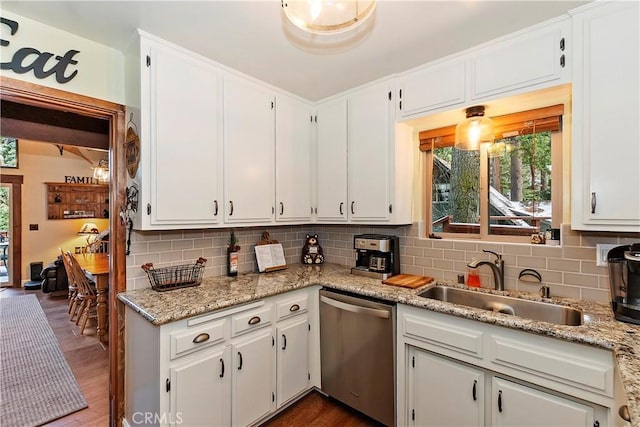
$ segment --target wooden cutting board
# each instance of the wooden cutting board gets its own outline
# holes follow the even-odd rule
[[[406,287],[414,289],[420,287],[429,283],[435,279],[432,277],[428,277],[415,275],[405,274],[399,274],[391,277],[382,281],[383,284],[398,286]]]

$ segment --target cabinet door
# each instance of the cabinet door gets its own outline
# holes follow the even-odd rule
[[[606,2],[574,16],[574,42],[575,62],[573,84],[573,140],[572,185],[573,189],[572,224],[573,229],[640,232],[640,149],[639,94],[640,11],[638,2]]]
[[[271,412],[275,401],[274,374],[275,365],[273,336],[270,328],[265,330],[252,333],[246,339],[237,341],[232,345],[233,371],[234,377],[232,387],[232,425],[244,426],[248,425]]]
[[[357,92],[349,96],[348,101],[348,164],[349,202],[348,211],[350,219],[357,221],[361,220],[388,221],[390,212],[390,168],[393,161],[392,151],[390,145],[390,122],[391,100],[392,93],[388,82],[382,82]]]
[[[277,338],[278,342],[277,357],[277,403],[278,407],[285,403],[308,388],[309,384],[309,358],[308,354],[309,338],[309,323],[306,314],[295,318],[277,328]]]
[[[484,373],[479,370],[432,354],[412,347],[409,352],[408,383],[409,387],[408,406],[409,413],[407,418],[414,426],[449,426],[453,427],[462,426],[484,426]]]
[[[346,221],[347,215],[347,99],[341,99],[318,106],[317,118],[316,169],[317,201],[317,220],[322,221]]]
[[[171,384],[170,405],[171,417],[169,421],[170,425],[207,426],[221,426],[230,425],[230,408],[231,368],[229,364],[230,347],[223,347],[215,351],[206,351],[207,355],[199,358],[191,358],[189,362],[175,365],[170,371]]]
[[[312,117],[310,107],[306,104],[291,98],[278,96],[276,102],[276,220],[280,221],[295,220],[311,220],[311,121]]]
[[[533,427],[537,426],[544,427],[552,426],[573,427],[594,427],[594,411],[592,407],[499,378],[494,377],[492,383],[493,426],[516,427],[520,426]]]
[[[225,193],[225,222],[263,223],[272,221],[274,206],[275,151],[274,120],[275,101],[272,94],[264,88],[245,80],[229,76],[224,80],[224,123],[225,135],[224,139],[225,177],[224,183]]]
[[[470,59],[471,95],[471,100],[476,100],[526,88],[538,88],[552,84],[557,84],[564,77],[563,72],[568,60],[563,39],[568,24],[568,20],[536,29],[531,29],[519,34],[489,45],[473,53]]]
[[[221,168],[221,78],[217,70],[200,60],[164,46],[153,43],[149,49],[150,65],[146,68],[150,74],[150,110],[151,132],[149,152],[144,155],[149,157],[151,190],[150,201],[150,225],[170,225],[201,226],[219,223]]]
[[[399,82],[399,91],[398,112],[401,117],[406,117],[411,115],[464,103],[465,99],[465,71],[466,63],[463,57],[442,62],[400,77]]]

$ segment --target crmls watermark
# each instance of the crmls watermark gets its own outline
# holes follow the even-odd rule
[[[174,414],[169,413],[143,412],[134,412],[131,420],[134,425],[140,425],[175,424],[182,424],[182,413],[178,412]]]

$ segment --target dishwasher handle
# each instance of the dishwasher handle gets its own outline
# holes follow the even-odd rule
[[[325,296],[320,296],[320,301],[327,304],[339,309],[356,313],[370,315],[378,318],[387,319],[391,317],[391,312],[388,310],[371,308],[350,304],[340,301],[335,300]]]

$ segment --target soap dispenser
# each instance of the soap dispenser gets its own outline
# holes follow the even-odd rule
[[[475,269],[468,267],[467,270],[467,286],[470,287],[480,287],[480,279]],[[476,260],[472,258],[472,264],[476,262]]]

